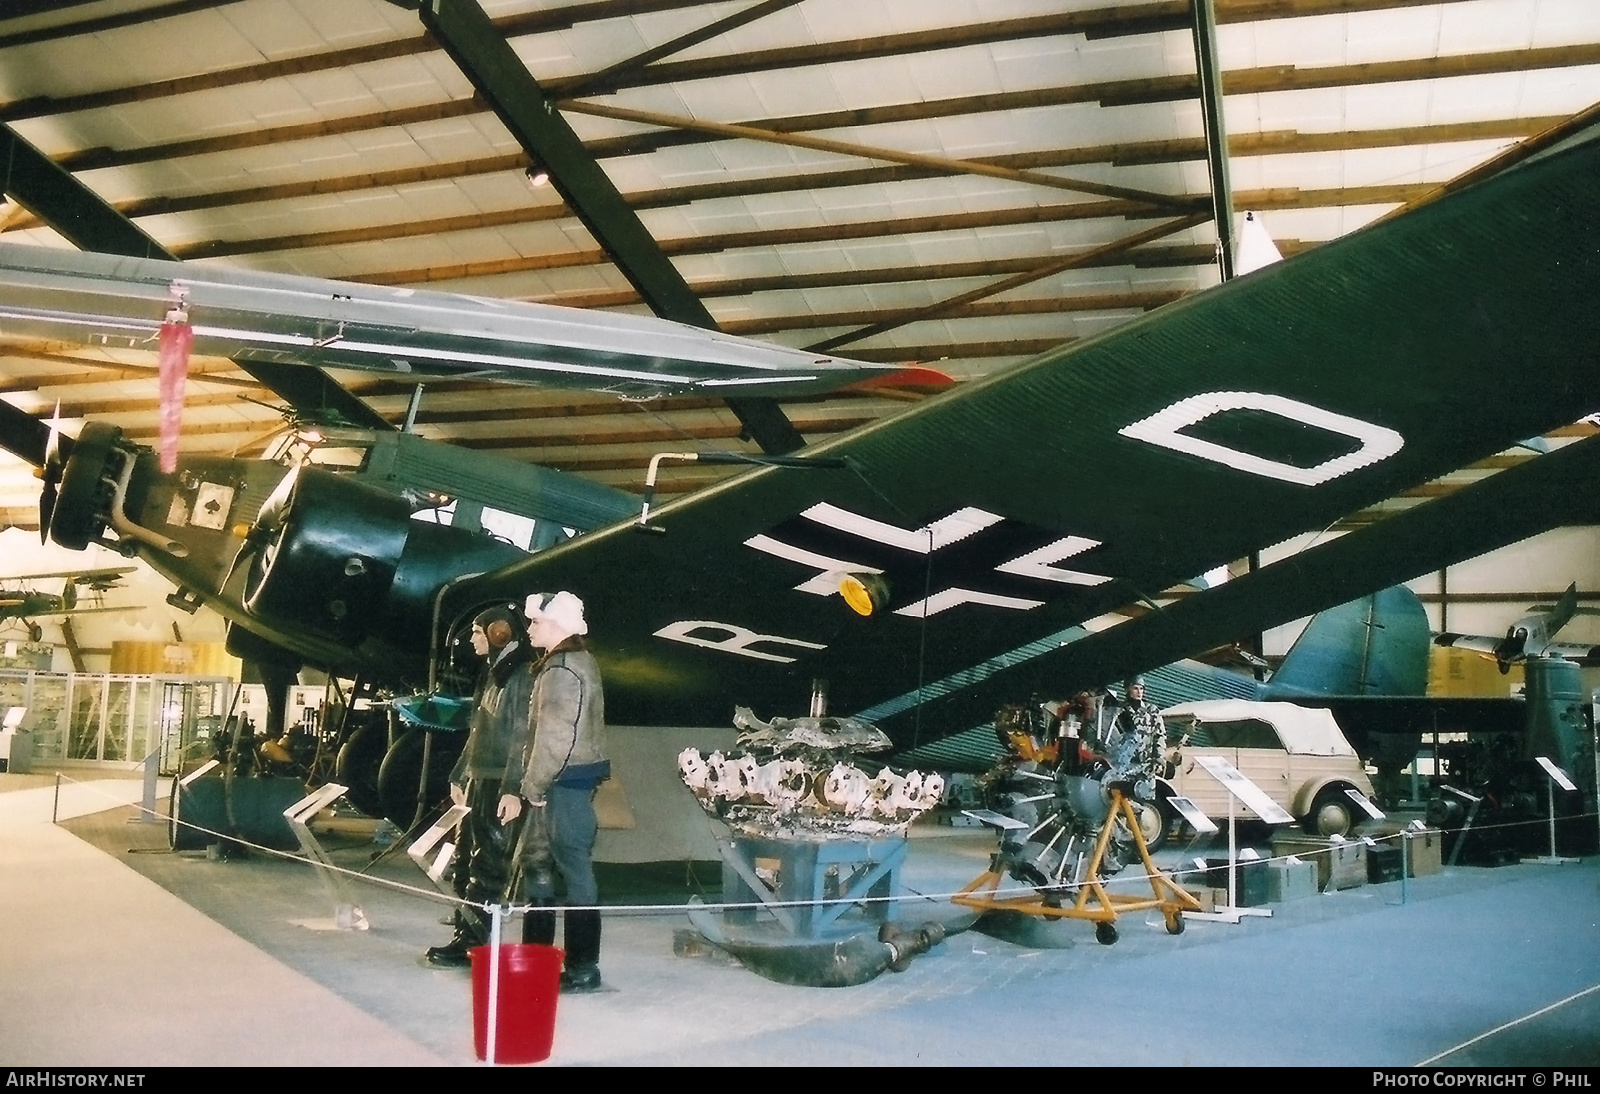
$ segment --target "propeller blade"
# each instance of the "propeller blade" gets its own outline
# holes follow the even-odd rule
[[[60,405],[57,399],[49,425],[45,451],[45,460],[40,472],[42,486],[39,507],[39,527],[41,544],[47,543],[49,529],[58,496],[58,488],[64,468],[60,438]]]
[[[43,483],[39,503],[39,527],[41,544],[48,542],[48,532],[58,496],[58,489],[55,480],[46,476]]]

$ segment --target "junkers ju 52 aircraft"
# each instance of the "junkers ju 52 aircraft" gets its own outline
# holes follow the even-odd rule
[[[1075,626],[1592,413],[1600,369],[1600,133],[1593,126],[1487,179],[1295,258],[1228,283],[698,493],[623,516],[625,500],[608,490],[578,491],[591,516],[563,521],[588,533],[531,555],[470,531],[412,519],[416,503],[323,469],[202,458],[183,460],[171,475],[112,425],[91,422],[59,460],[45,460],[44,425],[20,414],[6,417],[7,446],[44,464],[50,537],[71,548],[109,537],[177,582],[180,598],[222,611],[240,638],[342,671],[379,673],[396,688],[436,681],[450,634],[484,602],[567,588],[585,598],[615,724],[724,725],[737,702],[764,712],[803,709],[816,679],[826,679],[836,712],[871,712],[900,744],[975,724],[966,697],[1023,664],[1060,666],[1059,688],[1087,685],[1300,616],[1569,519],[1571,475],[1593,480],[1593,439],[1492,477],[1510,484],[1433,503],[1327,545],[1331,576],[1291,560],[1190,598],[1184,619],[1201,620],[1212,603],[1233,632],[1220,638],[1169,628],[1147,645],[1061,661]],[[147,339],[177,307],[197,342],[247,359],[428,375],[487,375],[614,391],[807,389],[869,380],[880,371],[647,320],[526,310],[506,303],[0,247],[0,326],[9,331],[81,339]]]

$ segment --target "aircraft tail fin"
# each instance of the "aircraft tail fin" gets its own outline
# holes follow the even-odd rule
[[[1264,699],[1316,694],[1333,695],[1419,696],[1426,693],[1431,636],[1427,616],[1415,593],[1398,585],[1317,614],[1291,648],[1277,672],[1264,688]]]
[[[1579,612],[1576,582],[1573,582],[1554,605],[1550,607],[1547,625],[1547,634],[1552,637]]]

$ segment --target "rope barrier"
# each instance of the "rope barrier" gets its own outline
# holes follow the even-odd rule
[[[176,821],[156,811],[95,790],[94,783],[104,780],[82,781],[58,771],[58,779],[64,779],[115,805],[132,805],[142,814],[196,831],[255,852],[335,872],[344,877],[451,906],[477,908],[491,915],[497,908],[504,914],[521,914],[535,907],[545,910],[545,905],[477,903],[438,891],[378,877],[364,872],[331,864],[311,862],[303,853],[279,850],[180,819]],[[810,900],[700,903],[697,908],[713,912],[773,908],[849,906],[927,902],[942,903],[964,894],[964,888],[943,893],[914,893],[910,896],[863,897]],[[680,915],[691,905],[687,903],[647,904],[561,905],[564,911],[599,911],[614,917]],[[1549,819],[1543,818],[1478,825],[1469,830],[1473,834],[1538,825],[1543,829]],[[1404,840],[1408,835],[1403,831],[1350,837],[1347,842],[1355,845],[1367,840],[1377,843]],[[1235,864],[1284,862],[1305,855],[1323,853],[1323,848],[1271,857],[1235,860]],[[1102,884],[1149,882],[1152,874],[1122,871],[1102,880]],[[1039,887],[1020,885],[996,890],[991,896],[1020,896],[1038,893]],[[1595,813],[1579,813],[1562,820],[1581,820],[1594,817]],[[1076,883],[1061,888],[1077,888]],[[1340,846],[1331,843],[1327,850]]]

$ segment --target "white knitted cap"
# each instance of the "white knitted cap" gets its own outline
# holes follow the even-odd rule
[[[536,623],[542,619],[548,620],[569,635],[587,635],[588,627],[584,615],[584,604],[578,597],[566,590],[552,594],[537,593],[529,596],[525,606],[525,613],[530,623]]]

